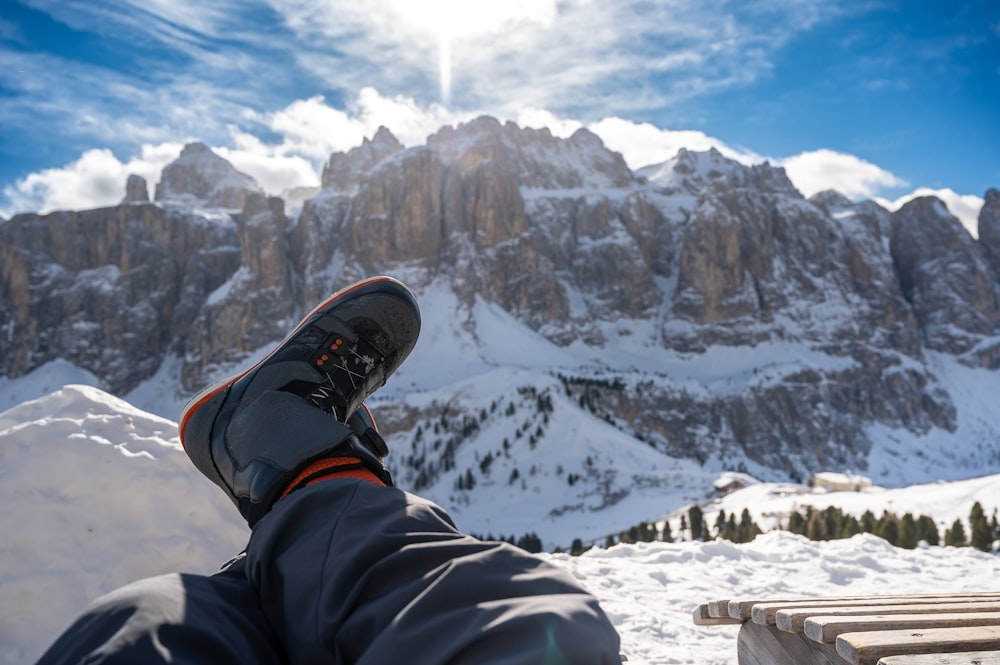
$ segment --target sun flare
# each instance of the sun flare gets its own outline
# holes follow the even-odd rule
[[[452,47],[456,42],[473,39],[491,33],[500,32],[517,23],[551,24],[557,12],[554,0],[392,0],[392,8],[402,24],[413,31],[435,38],[438,43],[438,61],[440,93],[443,103],[448,104],[450,100],[452,77]]]

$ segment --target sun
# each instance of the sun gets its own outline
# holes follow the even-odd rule
[[[511,24],[522,22],[547,23],[553,19],[556,11],[555,0],[392,0],[392,9],[402,23],[414,31],[431,36],[437,40],[439,49],[438,63],[441,98],[446,105],[450,102],[452,74],[452,44],[460,40],[469,40],[486,34],[503,30]]]

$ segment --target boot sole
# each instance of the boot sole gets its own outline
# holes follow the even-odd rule
[[[379,276],[360,281],[336,292],[315,306],[284,339],[259,361],[240,373],[217,381],[198,392],[187,404],[181,412],[179,422],[179,431],[182,447],[187,451],[184,436],[187,425],[193,414],[211,399],[264,364],[280,349],[315,319],[319,313],[351,298],[378,291],[382,286],[389,284],[399,287],[409,295],[409,289],[400,281],[388,276]],[[361,405],[374,425],[374,419],[366,405]]]

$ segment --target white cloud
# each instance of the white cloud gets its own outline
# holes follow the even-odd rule
[[[28,175],[2,191],[7,203],[1,212],[6,218],[16,213],[29,211],[44,213],[55,210],[74,209],[86,209],[117,204],[124,198],[127,177],[134,173],[146,179],[152,196],[154,182],[158,181],[163,167],[178,156],[182,147],[182,143],[164,143],[144,146],[140,155],[123,164],[109,149],[94,149],[86,151],[75,161],[60,168],[47,169]]]
[[[681,148],[697,151],[704,151],[714,148],[726,157],[744,164],[759,163],[765,161],[760,155],[746,150],[732,148],[720,140],[698,131],[661,129],[648,123],[637,123],[613,116],[588,125],[589,129],[602,138],[606,146],[621,153],[630,168],[635,169],[648,165],[661,163],[675,156]]]
[[[403,96],[388,97],[369,87],[361,89],[356,99],[343,110],[328,105],[322,96],[296,101],[280,111],[263,114],[249,113],[247,117],[282,137],[282,142],[272,148],[276,155],[299,155],[318,163],[326,161],[332,153],[346,151],[360,144],[365,137],[372,137],[380,126],[385,126],[405,145],[422,144],[428,136],[444,125],[462,121],[472,117],[467,113],[454,113],[437,104],[421,105],[414,100]],[[237,141],[256,141],[254,136],[242,132],[236,132]]]
[[[234,149],[223,147],[213,148],[213,151],[231,163],[236,169],[253,177],[263,190],[269,194],[278,195],[293,188],[305,186],[319,186],[320,179],[316,169],[310,161],[300,156],[278,154],[272,149],[260,142],[254,143],[244,138],[239,148]]]
[[[507,0],[491,2],[470,2],[466,0],[424,0],[418,3],[411,0],[389,0],[388,10],[395,14],[404,26],[446,38],[469,38],[502,31],[509,26],[524,23],[536,23],[543,26],[551,26],[557,15],[556,0]]]
[[[561,138],[567,138],[584,125],[580,121],[561,117],[550,111],[532,107],[519,110],[515,121],[519,126],[536,129],[548,128],[552,135]]]
[[[365,137],[372,137],[380,126],[386,126],[405,145],[422,144],[428,135],[445,125],[469,119],[471,114],[455,114],[436,104],[422,105],[404,96],[388,97],[366,87],[344,111],[328,105],[322,97],[299,100],[278,111],[264,114],[245,112],[244,118],[278,135],[279,142],[269,145],[247,129],[230,126],[230,146],[216,146],[212,149],[242,171],[252,176],[267,193],[277,195],[295,187],[319,185],[319,172],[332,153],[344,151],[359,145]],[[184,143],[143,144],[140,156],[122,163],[109,149],[89,149],[76,160],[64,166],[33,173],[4,188],[0,215],[8,217],[19,212],[47,212],[63,209],[86,209],[117,204],[122,200],[127,176],[134,173],[146,178],[151,196],[164,166],[178,157]]]
[[[918,197],[931,196],[939,198],[947,207],[950,213],[957,218],[973,237],[978,238],[978,216],[984,204],[984,199],[974,195],[961,195],[948,188],[941,189],[919,188],[917,190],[891,201],[883,198],[876,198],[876,201],[891,211],[897,210],[910,201]]]
[[[852,199],[871,198],[885,188],[906,187],[907,182],[888,171],[856,156],[825,149],[820,149],[777,160],[777,164],[784,167],[788,176],[803,195],[808,197],[820,191],[833,189]]]

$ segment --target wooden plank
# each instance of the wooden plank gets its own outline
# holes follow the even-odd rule
[[[694,609],[693,614],[694,624],[699,626],[720,625],[736,625],[744,622],[727,616],[714,617],[709,614],[709,604],[702,604]]]
[[[975,650],[1000,650],[1000,626],[981,626],[972,628],[941,628],[845,633],[839,635],[836,641],[836,648],[841,657],[854,665],[876,665],[879,659],[890,656],[937,653],[950,653]]]
[[[860,607],[880,605],[900,605],[918,601],[922,603],[935,604],[960,601],[965,602],[1000,601],[1000,593],[976,594],[912,595],[861,596],[857,597],[800,599],[795,601],[759,602],[750,607],[750,617],[754,622],[767,625],[776,625],[776,613],[783,609],[795,609],[809,607],[838,606],[850,605]]]
[[[817,606],[777,610],[775,617],[775,623],[778,628],[790,632],[803,632],[806,619],[815,616],[858,616],[880,614],[913,614],[927,612],[941,613],[974,612],[1000,612],[1000,600],[972,600],[966,602],[956,603],[916,602],[909,604],[863,606],[853,605]]]
[[[815,616],[806,620],[804,634],[817,642],[834,643],[838,634],[851,632],[874,631],[911,630],[930,628],[953,628],[975,626],[1000,626],[1000,612],[969,612],[967,613],[930,613],[890,615],[882,614],[849,617],[837,616]]]
[[[752,619],[752,608],[757,605],[765,603],[774,603],[785,604],[789,607],[798,606],[802,603],[844,604],[856,601],[864,601],[872,598],[881,599],[893,599],[900,598],[921,601],[940,598],[940,602],[951,602],[982,599],[1000,601],[1000,592],[971,592],[969,593],[943,594],[898,594],[824,597],[820,596],[806,596],[779,598],[733,599],[728,601],[728,613],[731,617],[747,620]]]
[[[737,653],[739,665],[848,665],[837,653],[833,645],[821,644],[810,641],[803,635],[784,632],[772,627],[743,621],[737,640]]]
[[[751,599],[744,599],[730,600],[728,603],[728,613],[730,617],[739,619],[743,621],[750,620],[752,615],[752,608],[758,604],[765,603],[788,603],[807,602],[821,600],[817,597],[791,597],[787,598]]]
[[[709,617],[719,618],[728,616],[728,600],[717,600],[707,603]]]
[[[889,656],[879,660],[877,665],[1000,665],[1000,651],[977,651],[975,652],[959,652],[947,654],[932,654]]]

